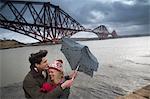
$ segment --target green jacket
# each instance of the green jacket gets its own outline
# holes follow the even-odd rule
[[[29,99],[59,99],[56,97],[60,97],[63,93],[63,90],[60,85],[53,90],[52,92],[48,93],[44,93],[40,92],[40,89],[43,83],[46,82],[48,77],[44,78],[44,76],[40,73],[34,70],[31,70],[26,76],[23,82],[23,88],[25,93],[25,97]]]

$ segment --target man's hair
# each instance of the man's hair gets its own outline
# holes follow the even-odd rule
[[[35,66],[35,64],[40,64],[42,60],[42,58],[46,56],[48,52],[47,50],[40,50],[39,52],[30,54],[29,61],[31,65],[30,64],[30,69],[33,69]]]

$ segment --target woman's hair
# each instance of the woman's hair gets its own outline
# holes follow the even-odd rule
[[[46,56],[48,52],[47,50],[40,50],[39,52],[30,54],[29,59],[29,61],[31,65],[30,64],[30,69],[31,69],[35,68],[35,64],[40,64],[42,60],[42,58]]]
[[[63,64],[63,60],[59,59],[55,61],[58,61]]]

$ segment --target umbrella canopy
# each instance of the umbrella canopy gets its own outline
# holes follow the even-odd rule
[[[72,70],[75,70],[79,65],[79,67],[78,71],[83,72],[91,76],[92,78],[94,71],[97,71],[98,66],[98,62],[94,55],[91,53],[88,47],[80,44],[69,38],[62,38],[62,43],[61,50],[65,56],[68,61],[70,65]]]

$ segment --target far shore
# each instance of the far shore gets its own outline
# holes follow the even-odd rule
[[[0,50],[5,49],[17,48],[22,47],[34,46],[49,45],[61,44],[61,40],[60,40],[56,42],[42,42],[28,43],[24,43],[18,42],[20,41],[6,39],[2,40],[0,38],[0,43],[1,47],[0,45]],[[137,37],[150,36],[149,34],[145,35],[132,35],[128,36],[130,35],[124,36],[119,36],[116,38],[111,38],[113,37],[103,39],[95,38],[71,38],[77,41],[85,41],[98,40],[102,40],[115,39],[122,38]]]

